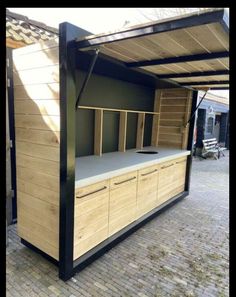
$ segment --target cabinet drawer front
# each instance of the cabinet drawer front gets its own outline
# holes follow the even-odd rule
[[[175,160],[171,160],[171,161],[164,162],[159,165],[160,171],[164,170],[168,168],[173,168],[175,164]]]
[[[135,220],[136,206],[137,191],[136,190],[137,188],[136,183],[131,183],[128,187],[125,185],[114,190],[110,192],[109,216],[109,235],[111,235],[118,231],[129,224]]]
[[[101,194],[109,191],[109,180],[106,180],[101,182],[93,184],[92,184],[88,186],[80,188],[76,188],[75,191],[75,204],[77,204],[80,199],[89,199]]]
[[[150,166],[146,168],[142,169],[138,171],[138,180],[142,179],[151,178],[153,176],[157,175],[159,167],[158,165],[153,165],[155,166]]]
[[[105,227],[99,230],[91,236],[87,238],[84,240],[79,241],[78,244],[74,245],[74,257],[73,255],[74,260],[75,260],[84,254],[91,249],[96,246],[103,241],[108,237],[108,226]]]
[[[102,202],[103,203],[98,204],[96,202],[96,208],[91,209],[84,212],[84,214],[80,214],[77,216],[75,216],[74,227],[74,239],[75,245],[77,241],[81,240],[93,235],[98,230],[107,226],[108,226],[108,219],[109,199],[109,194],[103,194],[103,196],[106,196]]]
[[[110,189],[112,190],[120,187],[130,185],[128,184],[136,183],[137,181],[137,171],[135,171],[127,174],[121,175],[117,177],[111,179],[110,182]]]
[[[184,164],[185,163],[186,165],[187,157],[188,156],[185,156],[177,159],[175,159],[175,163],[178,164]]]

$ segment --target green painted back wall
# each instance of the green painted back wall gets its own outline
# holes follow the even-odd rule
[[[124,109],[149,111],[153,111],[154,94],[155,90],[150,88],[119,80],[114,79],[109,77],[92,74],[80,101],[79,105]],[[84,110],[80,109],[76,111],[76,157],[89,155],[93,154],[94,115],[94,111],[90,110]],[[103,153],[114,151],[118,150],[119,117],[119,113],[106,111],[104,113],[103,140]],[[136,140],[136,135],[137,115],[129,113],[128,116],[127,139],[127,149],[135,148]],[[151,129],[152,116],[148,116],[146,120],[144,139],[144,145],[150,145],[151,135]],[[76,83],[78,91],[80,90],[85,77],[85,73],[81,71],[77,71],[76,76]]]

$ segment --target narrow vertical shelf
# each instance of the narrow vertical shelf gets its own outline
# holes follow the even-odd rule
[[[138,149],[142,149],[143,147],[144,128],[145,120],[145,113],[139,113],[138,116],[137,131],[136,144],[136,148]]]
[[[160,116],[161,97],[161,93],[160,90],[156,90],[155,93],[154,106],[153,110],[155,111],[153,112],[159,113],[153,115],[152,133],[151,140],[151,145],[157,147],[158,145],[159,132]]]
[[[119,139],[118,150],[121,152],[125,152],[126,148],[126,139],[127,123],[127,112],[123,111],[121,111],[120,114],[119,131]]]
[[[94,136],[94,155],[102,156],[102,142],[103,134],[102,136],[103,126],[103,110],[101,109],[96,109],[95,112],[95,119]]]

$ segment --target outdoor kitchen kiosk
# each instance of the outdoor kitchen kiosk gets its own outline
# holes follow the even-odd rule
[[[92,35],[88,32],[68,23],[61,24],[58,39],[13,50],[14,107],[16,144],[18,234],[23,244],[43,254],[59,265],[59,278],[66,280],[150,219],[157,215],[160,210],[189,194],[190,174],[195,114],[199,89],[228,87],[228,30],[227,20],[222,8],[141,25],[125,29],[124,31],[100,35]]]

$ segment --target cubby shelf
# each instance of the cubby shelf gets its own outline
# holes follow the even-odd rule
[[[126,152],[126,147],[127,117],[127,113],[137,113],[138,115],[137,129],[136,140],[136,149],[143,149],[144,130],[145,122],[145,114],[152,114],[155,118],[158,117],[159,119],[159,112],[142,111],[136,110],[116,109],[100,107],[90,106],[78,106],[79,109],[90,109],[95,110],[95,115],[94,138],[94,155],[102,156],[102,155],[103,127],[103,111],[119,112],[120,114],[119,132],[118,151],[122,152]]]

